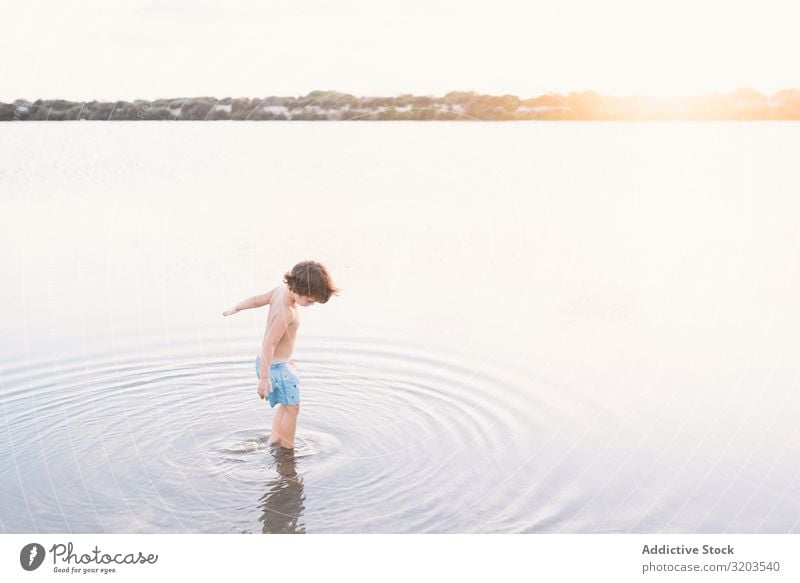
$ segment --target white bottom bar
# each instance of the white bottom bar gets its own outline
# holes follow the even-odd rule
[[[796,535],[399,535],[23,535],[0,535],[0,581],[98,580],[119,582],[132,581],[174,581],[196,576],[205,580],[283,580],[306,581],[346,577],[348,581],[547,581],[679,581],[688,580],[762,582],[800,581],[800,538]],[[26,561],[32,564],[39,558],[41,565],[34,571],[26,571],[21,564]],[[42,561],[39,551],[30,551],[29,543],[36,543],[46,550]]]

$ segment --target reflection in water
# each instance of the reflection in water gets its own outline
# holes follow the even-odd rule
[[[263,524],[262,532],[287,534],[298,533],[305,533],[305,525],[302,521],[302,513],[305,508],[304,504],[305,498],[302,476],[297,473],[297,461],[293,450],[284,448],[279,445],[274,445],[269,448],[275,458],[277,475],[267,486],[267,490],[259,500],[259,507],[263,511],[259,519]]]

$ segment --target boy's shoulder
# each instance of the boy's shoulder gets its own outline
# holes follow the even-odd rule
[[[296,306],[292,305],[291,299],[288,288],[285,283],[271,290],[270,306],[276,309],[276,311],[289,315],[294,319],[298,311]]]

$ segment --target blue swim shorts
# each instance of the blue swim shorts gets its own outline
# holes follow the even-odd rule
[[[270,407],[274,408],[276,404],[293,405],[298,405],[300,402],[300,392],[299,388],[300,380],[294,369],[285,362],[278,362],[272,364],[270,368],[270,377],[272,385],[272,389],[268,396],[268,400]],[[261,358],[258,356],[255,363],[257,376],[260,380],[261,376]]]

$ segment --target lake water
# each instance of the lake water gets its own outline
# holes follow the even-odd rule
[[[798,434],[800,353],[800,198],[800,126],[794,123],[423,123],[31,122],[0,124],[0,271],[4,282],[0,316],[0,531],[8,533],[359,532],[569,533],[573,532],[800,533],[800,438]],[[266,321],[266,308],[221,317],[237,301],[276,286],[293,264],[309,258],[327,264],[342,295],[302,310],[295,359],[303,396],[294,454],[272,454],[265,445],[274,412],[256,394],[255,361]]]

